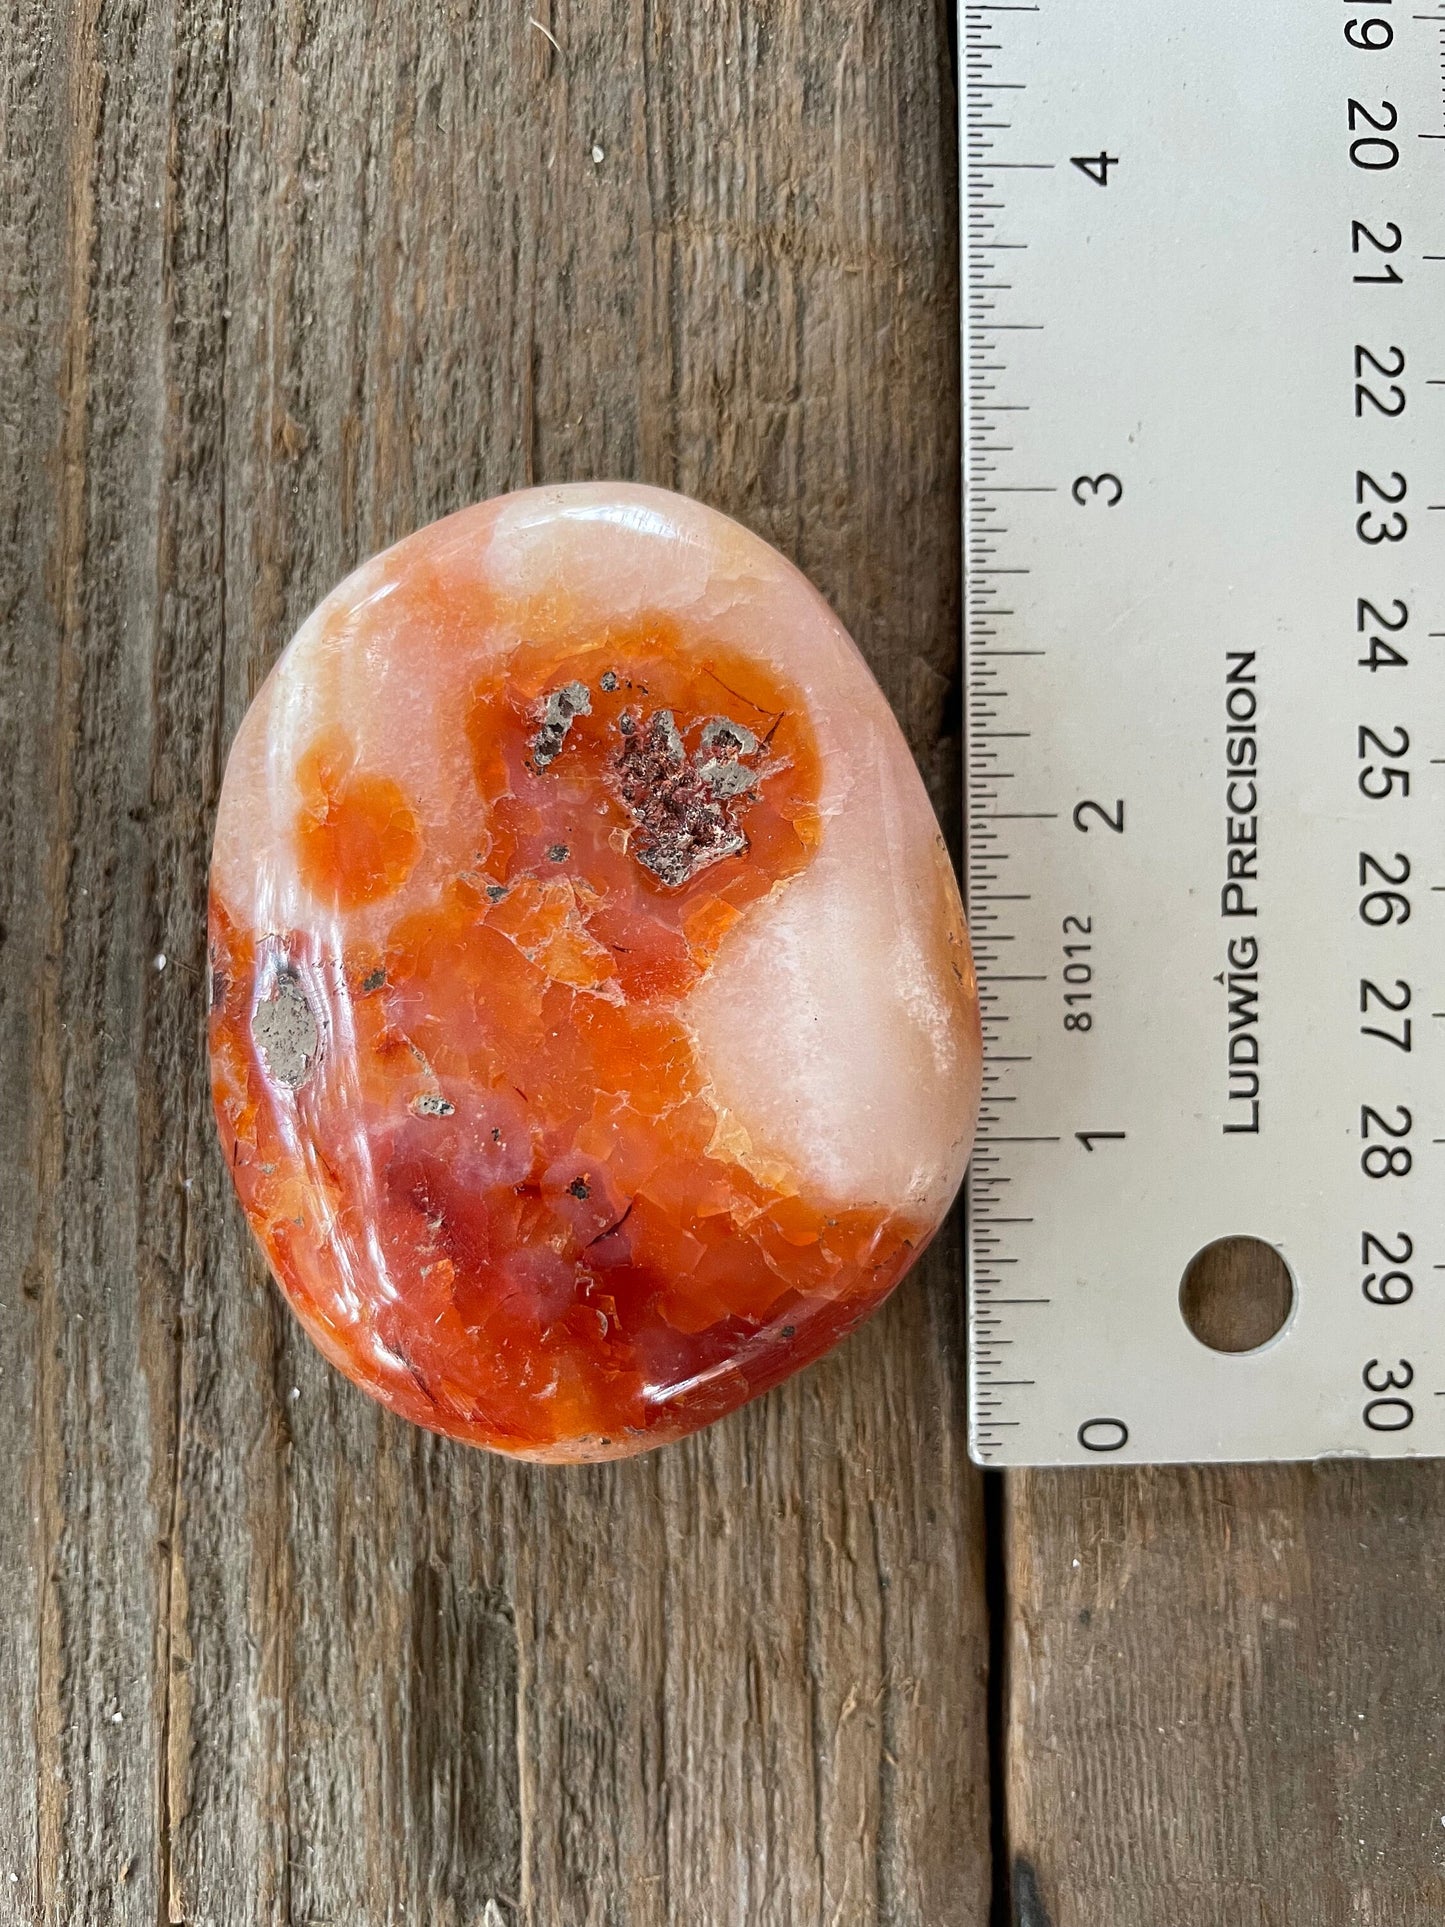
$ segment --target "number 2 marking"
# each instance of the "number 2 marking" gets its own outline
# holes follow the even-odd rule
[[[1114,807],[1114,815],[1110,814],[1101,803],[1091,799],[1084,799],[1075,806],[1072,817],[1075,827],[1086,834],[1090,827],[1086,817],[1092,812],[1108,829],[1117,834],[1123,833],[1125,825],[1124,818],[1124,799],[1118,799]]]

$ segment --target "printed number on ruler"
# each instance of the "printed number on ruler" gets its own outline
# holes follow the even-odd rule
[[[1384,807],[1382,829],[1399,825],[1400,840],[1407,840],[1411,819],[1398,808],[1411,798],[1410,730],[1398,721],[1383,731],[1362,722],[1357,731],[1358,784],[1361,796]],[[1385,326],[1373,342],[1356,342],[1353,351],[1353,413],[1359,421],[1399,421],[1409,407],[1408,353]],[[1412,917],[1416,862],[1410,851],[1397,849],[1383,855],[1362,848],[1358,858],[1359,918],[1382,934],[1381,947]],[[1377,98],[1362,67],[1361,99],[1350,93],[1344,109],[1350,164],[1364,174],[1391,174],[1401,166],[1399,105],[1388,97]],[[1387,1054],[1381,1080],[1390,1076],[1388,1052],[1414,1053],[1416,985],[1406,976],[1388,977],[1385,986],[1362,974],[1359,987],[1360,1033]],[[1361,1167],[1366,1177],[1383,1185],[1413,1174],[1415,1117],[1410,1107],[1398,1102],[1384,1111],[1368,1103],[1360,1106]],[[1356,535],[1369,549],[1404,542],[1410,533],[1407,472],[1393,467],[1384,479],[1361,467],[1355,473]],[[1409,670],[1410,600],[1392,595],[1384,612],[1363,594],[1355,600],[1355,632],[1366,639],[1356,665],[1368,675]],[[1414,1231],[1395,1231],[1393,1245],[1368,1230],[1361,1232],[1362,1295],[1372,1306],[1394,1309],[1414,1298]],[[1414,1384],[1414,1366],[1406,1357],[1391,1366],[1372,1356],[1362,1367],[1362,1423],[1376,1433],[1402,1433],[1415,1424],[1415,1405],[1404,1393]],[[1404,245],[1404,225],[1394,218],[1370,224],[1351,217],[1351,253],[1383,257],[1372,265],[1355,263],[1354,284],[1396,289],[1405,285],[1399,257]],[[1352,13],[1344,25],[1345,42],[1362,56],[1382,53],[1395,45],[1394,15],[1381,11]],[[1377,1253],[1384,1265],[1365,1269]]]
[[[1311,1456],[1328,1452],[1445,1452],[1445,941],[1445,730],[1445,0],[1316,0],[1263,15],[1233,0],[1194,14],[1133,0],[1105,9],[965,3],[960,7],[966,242],[967,883],[985,1033],[985,1092],[968,1200],[973,1452],[985,1464]],[[1179,1280],[1202,1247],[1239,1232],[1273,1245],[1289,1266],[1296,1306],[1278,1340],[1245,1358],[1209,1351],[1184,1324]]]

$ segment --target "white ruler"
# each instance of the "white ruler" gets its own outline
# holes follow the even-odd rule
[[[959,19],[966,258],[968,896],[985,1019],[986,1095],[969,1188],[973,1452],[986,1465],[1445,1453],[1445,0],[1177,6],[1154,0],[963,1]],[[1296,1280],[1295,1308],[1279,1336],[1246,1356],[1213,1353],[1185,1327],[1178,1288],[1192,1254],[1233,1233],[1275,1245]]]

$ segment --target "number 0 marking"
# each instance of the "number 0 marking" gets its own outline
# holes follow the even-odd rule
[[[1077,1435],[1080,1445],[1087,1451],[1105,1453],[1117,1451],[1127,1443],[1129,1435],[1127,1425],[1115,1418],[1100,1417],[1088,1420],[1081,1425]]]

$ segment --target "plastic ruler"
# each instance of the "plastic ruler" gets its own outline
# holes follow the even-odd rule
[[[967,890],[984,1013],[986,1096],[968,1191],[972,1451],[985,1466],[1445,1452],[1445,0],[1177,7],[1152,0],[967,1],[958,14],[965,253]],[[1193,1254],[1230,1235],[1262,1239],[1288,1263],[1294,1306],[1277,1337],[1243,1355],[1211,1351],[1184,1322],[1179,1285]]]

